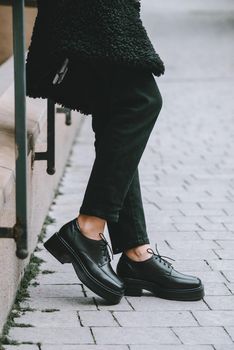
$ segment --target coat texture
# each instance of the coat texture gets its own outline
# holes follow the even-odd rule
[[[159,76],[165,72],[164,63],[156,52],[150,40],[140,17],[141,3],[135,0],[37,0],[37,6],[38,10],[34,25],[26,60],[26,95],[32,97],[50,98],[61,105],[78,111],[85,115],[93,113],[94,100],[98,98],[98,80],[92,68],[98,66],[123,66],[136,69],[151,71],[154,75]],[[53,85],[52,80],[58,68],[67,56],[69,60],[68,71],[63,81],[58,85]]]

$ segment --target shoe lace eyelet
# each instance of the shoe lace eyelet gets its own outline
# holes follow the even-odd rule
[[[159,252],[157,248],[157,244],[155,244],[155,247],[157,254],[150,248],[147,249],[147,252],[151,253],[158,261],[158,258],[160,263],[164,262],[162,263],[169,268],[173,268],[173,265],[165,259],[163,258],[167,258],[172,260],[175,261],[175,259],[165,256],[159,254]]]
[[[108,250],[105,248],[108,247],[110,251],[112,256],[112,261],[113,259],[113,252],[110,246],[110,245],[103,234],[104,233],[99,233],[100,237],[101,237],[103,242],[104,242],[104,246],[103,244],[102,249],[103,250],[105,254],[104,259],[105,262],[108,262],[110,259],[110,255],[109,257]]]

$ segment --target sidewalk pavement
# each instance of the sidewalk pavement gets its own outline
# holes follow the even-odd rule
[[[173,265],[179,271],[199,276],[203,280],[206,295],[203,300],[192,302],[180,302],[161,299],[149,295],[123,298],[119,305],[108,306],[80,283],[69,264],[61,265],[43,249],[35,254],[45,260],[41,265],[41,271],[36,280],[39,284],[29,286],[30,296],[20,307],[36,310],[22,312],[22,316],[14,320],[20,324],[29,324],[35,327],[14,327],[10,329],[9,338],[24,343],[16,348],[22,350],[128,350],[234,350],[234,141],[234,115],[233,92],[234,82],[233,61],[233,16],[234,6],[232,1],[188,1],[180,0],[168,1],[164,10],[162,1],[158,1],[144,0],[142,4],[145,24],[167,67],[166,75],[157,80],[164,100],[164,105],[140,164],[140,173],[148,230],[153,246],[156,242],[160,253],[176,259]],[[63,224],[77,215],[94,158],[94,136],[91,130],[91,117],[84,116],[82,129],[78,136],[59,189],[60,193],[55,199],[49,214],[56,221],[47,226],[47,239]],[[8,350],[13,350],[16,346],[4,346]],[[118,256],[114,260],[115,267]],[[42,248],[41,242],[37,247]]]

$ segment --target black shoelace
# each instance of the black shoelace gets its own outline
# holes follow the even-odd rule
[[[99,235],[102,239],[103,243],[104,243],[103,248],[106,248],[102,250],[105,252],[105,255],[107,258],[108,261],[110,258],[109,253],[108,255],[108,250],[106,249],[107,245],[110,251],[112,256],[112,261],[113,259],[113,252],[110,245],[109,244],[105,237],[103,233],[99,233]],[[76,219],[75,217],[75,222],[76,226],[81,233],[82,233],[80,226],[77,220]]]
[[[155,247],[157,254],[154,252],[152,248],[148,248],[147,251],[149,253],[156,257],[156,259],[159,259],[159,262],[163,262],[165,264],[163,265],[168,265],[168,267],[172,267],[173,269],[173,267],[172,263],[169,262],[165,259],[163,258],[167,258],[174,261],[176,260],[167,256],[161,255],[160,255],[158,250],[157,248],[157,244],[155,244]]]
[[[112,256],[112,261],[113,259],[113,251],[110,245],[106,239],[103,233],[99,233],[99,235],[102,239],[102,241],[103,241],[105,245],[104,244],[104,248],[108,247],[110,251]],[[109,259],[110,258],[108,252],[108,250],[105,249],[105,251],[107,251],[107,255]]]

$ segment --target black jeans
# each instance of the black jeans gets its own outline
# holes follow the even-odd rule
[[[142,200],[139,178],[138,165],[162,106],[162,97],[152,73],[125,67],[102,67],[93,68],[97,81],[97,100],[92,118],[92,128],[95,134],[95,145],[96,156],[89,179],[82,204],[80,208],[80,214],[97,216],[106,220],[114,254],[136,246],[149,243]]]

